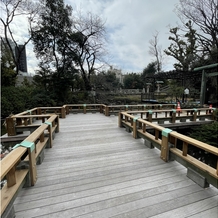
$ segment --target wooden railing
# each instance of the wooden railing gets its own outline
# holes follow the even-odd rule
[[[6,118],[6,128],[8,136],[14,136],[18,134],[18,133],[22,133],[24,131],[28,130],[32,132],[41,124],[38,123],[34,124],[35,121],[38,120],[42,120],[42,122],[44,122],[46,118],[47,119],[53,114],[55,114],[61,117],[61,118],[65,118],[66,116],[65,108],[63,107],[39,107],[41,108],[36,108],[14,115],[11,116]]]
[[[181,163],[188,168],[189,167],[196,169],[202,175],[206,178],[207,182],[218,188],[218,148],[215,147],[183,135],[171,130],[172,129],[165,128],[158,125],[142,119],[137,117],[135,117],[127,112],[120,112],[119,119],[118,123],[119,127],[125,127],[128,132],[132,132],[134,138],[142,138],[146,139],[150,143],[149,147],[155,146],[161,150],[160,157],[167,163],[171,157],[177,160]],[[207,152],[216,156],[217,160],[216,167],[214,168],[208,165],[189,155],[188,154],[188,146],[190,145],[202,149]],[[182,141],[183,146],[181,151],[177,147],[177,142],[178,140]],[[151,131],[147,131],[148,127],[153,129],[153,134]]]
[[[66,114],[73,113],[84,113],[84,114],[88,112],[99,112],[105,114],[105,116],[116,115],[114,114],[118,115],[120,111],[135,110],[139,110],[158,109],[164,109],[168,108],[169,109],[174,108],[177,106],[174,104],[163,104],[165,105],[157,104],[150,104],[144,105],[146,104],[140,105],[114,105],[96,104],[69,104],[62,106],[65,108],[66,112]]]
[[[169,104],[163,105],[159,104],[145,105],[146,104],[140,105],[116,105],[94,104],[68,104],[58,107],[40,107],[29,110],[23,112],[6,118],[6,127],[8,136],[14,136],[26,130],[30,131],[34,131],[39,125],[33,123],[35,122],[33,121],[41,119],[43,123],[45,119],[51,114],[57,114],[61,118],[65,118],[70,113],[83,113],[85,114],[89,112],[93,113],[98,112],[102,113],[106,116],[114,115],[114,114],[118,115],[120,111],[135,110],[142,110],[147,111],[150,109],[158,109],[160,110],[164,108],[175,108],[175,104]]]
[[[180,162],[187,167],[191,166],[196,168],[198,172],[205,176],[208,182],[218,188],[218,160],[216,168],[206,165],[188,154],[188,146],[191,145],[202,149],[218,157],[218,148],[209,145],[178,133],[167,128],[162,127],[152,122],[156,119],[160,119],[159,114],[165,112],[165,119],[171,122],[175,122],[177,118],[181,120],[182,114],[186,113],[185,118],[195,120],[208,118],[213,119],[215,116],[215,109],[212,110],[203,108],[199,109],[177,111],[174,109],[163,109],[161,105],[119,105],[89,104],[82,104],[79,105],[71,104],[60,107],[54,107],[50,108],[46,107],[35,108],[6,118],[7,124],[8,135],[15,135],[23,131],[28,130],[32,133],[9,153],[1,162],[2,169],[1,172],[1,180],[6,179],[8,183],[1,189],[1,214],[3,214],[6,208],[15,198],[18,191],[24,184],[29,185],[35,185],[37,177],[36,163],[40,164],[43,158],[45,146],[51,148],[54,137],[54,133],[59,131],[59,116],[64,119],[68,113],[76,113],[99,112],[107,116],[119,112],[119,127],[125,127],[129,132],[133,132],[133,138],[144,138],[151,147],[155,146],[161,150],[160,157],[166,162],[173,158]],[[183,141],[183,147],[181,151],[177,147],[177,140]],[[163,105],[167,107],[173,107],[176,105]],[[140,114],[140,117],[136,117],[136,115]]]
[[[111,105],[105,106],[104,111],[105,116],[115,115],[122,111],[140,111],[144,110],[143,111],[151,109],[161,110],[162,109],[175,109],[176,107],[176,105],[174,104],[144,104],[142,105]]]
[[[51,114],[53,113],[59,115],[60,118],[65,118],[66,116],[66,114],[65,107],[61,106],[59,107],[41,107],[37,108],[38,110],[38,114]]]
[[[62,106],[64,107],[67,115],[70,113],[82,113],[86,114],[88,112],[98,112],[103,113],[103,108],[106,106],[102,104],[69,104],[67,105]]]
[[[185,122],[189,121],[206,120],[206,119],[211,120],[215,120],[215,115],[216,111],[214,109],[213,111],[209,109],[203,108],[200,108],[196,109],[186,109],[178,110],[174,109],[168,110],[170,109],[164,110],[156,110],[136,111],[126,111],[129,113],[127,114],[136,115],[140,114],[140,118],[147,120],[150,122],[158,122],[158,124],[162,124],[167,121],[171,123],[175,123],[176,121]],[[163,115],[164,113],[164,117]]]
[[[1,215],[3,214],[7,206],[14,200],[19,189],[21,187],[24,185],[28,186],[32,186],[36,183],[37,177],[36,163],[41,163],[44,155],[44,151],[45,147],[52,148],[53,134],[59,131],[59,119],[58,115],[50,115],[48,119],[23,141],[19,144],[15,145],[13,149],[6,157],[1,160],[1,180],[6,179],[7,183],[3,187],[1,190]],[[34,115],[21,115],[19,116],[26,120],[26,116],[30,116],[31,119]],[[36,115],[37,117],[40,115]],[[18,117],[18,115],[15,116]]]

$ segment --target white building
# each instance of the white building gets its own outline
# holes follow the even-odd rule
[[[109,72],[110,71],[114,73],[115,73],[116,77],[119,81],[122,85],[123,83],[124,75],[122,73],[121,69],[117,69],[112,67],[114,66],[110,66]]]

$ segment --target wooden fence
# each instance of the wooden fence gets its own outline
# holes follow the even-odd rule
[[[14,201],[19,189],[24,186],[32,186],[36,183],[37,177],[36,163],[41,163],[44,155],[44,151],[45,147],[52,148],[52,142],[54,137],[54,133],[59,131],[59,119],[58,115],[46,115],[48,119],[23,141],[19,144],[15,145],[13,149],[6,157],[1,160],[1,180],[6,179],[7,183],[3,187],[1,190],[1,216],[11,201]],[[29,115],[30,118],[41,118],[41,116],[37,115]],[[26,119],[26,115],[20,115],[21,119]],[[18,117],[18,115],[15,116]]]
[[[70,104],[57,107],[44,107],[34,108],[12,116],[6,118],[6,128],[8,136],[14,136],[27,130],[34,131],[38,127],[37,124],[33,124],[34,119],[41,119],[44,123],[44,121],[49,115],[54,114],[59,115],[60,118],[66,118],[66,115],[70,113],[83,113],[85,114],[90,112],[94,113],[98,112],[102,113],[106,116],[114,115],[118,115],[120,111],[135,110],[161,109],[166,108],[173,108],[177,107],[173,104],[159,105],[161,104],[147,105],[114,105],[94,104]]]
[[[215,120],[216,112],[215,110],[212,110],[208,108],[200,108],[196,109],[184,109],[180,110],[172,109],[171,110],[167,109],[163,110],[164,109],[154,110],[147,110],[139,111],[141,110],[135,111],[128,111],[128,114],[135,115],[140,115],[140,118],[148,120],[150,122],[158,122],[158,124],[164,124],[165,122],[176,123],[176,121],[185,122],[189,121],[206,120],[206,119],[211,120]],[[162,114],[164,114],[164,118],[163,116]]]
[[[125,127],[129,132],[133,132],[133,138],[143,138],[149,142],[151,147],[155,146],[161,150],[160,157],[166,162],[173,158],[187,167],[194,167],[205,177],[208,182],[218,188],[218,160],[216,168],[211,167],[188,155],[188,146],[191,145],[204,150],[218,157],[218,148],[209,145],[178,133],[169,129],[160,126],[152,122],[158,119],[159,113],[165,113],[165,119],[173,123],[178,119],[184,118],[180,115],[185,112],[185,119],[192,119],[192,120],[209,118],[214,120],[215,114],[215,109],[209,109],[205,108],[199,109],[176,111],[174,105],[118,105],[90,104],[71,104],[60,107],[44,107],[36,108],[8,117],[6,120],[8,136],[13,136],[27,130],[32,133],[19,144],[14,147],[13,151],[9,153],[6,157],[1,160],[1,180],[6,179],[7,183],[1,190],[1,215],[5,213],[6,208],[14,201],[20,188],[24,186],[32,186],[36,183],[37,175],[36,164],[40,164],[43,160],[45,147],[52,148],[52,143],[55,133],[59,132],[59,117],[64,118],[70,113],[86,113],[90,112],[94,113],[98,112],[108,116],[119,113],[119,127]],[[181,151],[177,147],[177,140],[183,141],[183,147]],[[148,127],[154,129],[154,134],[147,131]],[[135,114],[140,114],[140,117],[136,117]],[[205,111],[204,115],[201,111]]]
[[[199,141],[171,130],[172,129],[165,128],[158,125],[150,122],[141,118],[136,117],[132,115],[127,112],[120,112],[119,119],[118,123],[119,127],[125,127],[128,132],[132,132],[134,138],[143,138],[148,141],[149,147],[151,148],[154,146],[161,150],[160,156],[165,162],[169,161],[171,157],[172,158],[178,161],[182,164],[188,168],[196,169],[205,179],[209,183],[218,188],[218,148]],[[211,154],[215,155],[217,160],[216,167],[214,168],[204,163],[193,157],[188,154],[188,146],[193,146],[201,149]],[[182,150],[177,148],[177,143],[179,140],[182,141]],[[154,129],[153,134],[149,131],[148,133],[147,128],[149,127]]]

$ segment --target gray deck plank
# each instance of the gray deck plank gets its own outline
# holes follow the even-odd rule
[[[214,214],[214,210],[216,206],[217,209],[218,198],[217,194],[216,196],[208,197],[207,195],[207,198],[191,203],[188,199],[189,204],[188,204],[184,206],[165,213],[163,213],[153,217],[153,218],[172,217],[180,218],[187,217],[191,217],[189,216],[194,215],[198,217],[200,217],[201,216],[196,214],[200,214],[206,210],[211,209],[212,209],[212,214],[207,218],[217,218],[218,214]],[[214,215],[216,216],[211,216]]]
[[[155,199],[154,201],[158,201],[161,195],[166,196],[165,192],[162,195],[161,193],[164,190],[155,188],[150,190],[135,192],[131,194],[122,195],[117,191],[105,193],[101,195],[97,195],[86,198],[80,199],[73,201],[67,201],[66,203],[58,204],[58,209],[52,205],[45,208],[45,213],[44,217],[59,217],[63,216],[68,217],[74,217],[82,215],[85,217],[109,217],[119,211],[119,209],[123,210],[124,207],[128,207],[130,210],[129,205],[136,204],[138,205],[148,203],[146,199],[151,200],[152,197]],[[180,190],[182,195],[186,195],[188,192],[186,187],[180,189],[172,185],[167,187],[167,192],[168,190],[169,197],[174,198],[174,194]],[[193,185],[194,186],[190,186],[190,190],[193,192],[199,191],[199,188]],[[43,212],[43,208],[39,208],[41,210],[37,212],[40,213],[40,217]],[[49,208],[50,208],[51,214],[47,214]],[[177,190],[173,190],[174,187]],[[115,196],[119,195],[119,197]]]
[[[117,117],[114,116],[106,117],[100,114],[77,114],[75,115],[69,114],[66,119],[60,119],[60,131],[55,138],[52,149],[46,149],[44,162],[37,167],[38,179],[34,187],[22,189],[17,198],[14,205],[15,209],[16,217],[109,217],[145,217],[158,216],[162,213],[164,216],[159,217],[168,217],[170,213],[178,213],[178,217],[192,216],[198,216],[195,214],[213,214],[217,207],[213,205],[201,208],[201,202],[210,205],[211,199],[217,200],[218,193],[217,189],[211,187],[205,190],[186,177],[186,169],[176,162],[165,163],[160,158],[160,151],[156,149],[149,149],[144,146],[142,139],[133,139],[132,135],[128,133],[122,128],[118,128],[117,123]],[[196,208],[192,213],[184,213],[183,208],[188,208],[189,204]]]
[[[84,218],[91,217],[103,217],[101,218],[108,217],[150,217],[155,214],[162,213],[160,217],[168,217],[163,214],[163,212],[170,209],[171,210],[177,207],[192,203],[206,198],[204,190],[199,191],[199,187],[192,187],[181,189],[177,189],[173,191],[168,191],[162,194],[158,194],[153,196],[146,196],[141,199],[132,201],[127,203],[121,204],[117,203],[117,205],[103,210],[98,210],[95,212],[79,216]],[[182,211],[182,212],[184,216],[184,212]]]
[[[118,177],[113,179],[111,178],[109,181],[108,177],[104,177],[104,180],[94,179],[96,180],[79,180],[77,183],[72,181],[66,185],[63,181],[62,186],[63,187],[59,186],[61,188],[57,189],[54,185],[52,190],[46,191],[46,187],[42,192],[41,188],[40,191],[41,192],[32,194],[33,195],[28,194],[27,197],[23,198],[24,195],[21,197],[18,197],[16,202],[22,204],[25,202],[29,203],[29,200],[35,200],[52,198],[56,196],[63,195],[65,194],[69,196],[69,188],[75,197],[75,193],[87,190],[87,195],[89,195],[89,192],[92,193],[94,188],[98,190],[96,192],[106,191],[115,190],[118,188],[122,188],[129,187],[136,185],[143,185],[146,183],[149,187],[149,183],[154,184],[156,183],[152,180],[154,180],[154,178],[158,185],[161,181],[163,185],[165,183],[164,182],[162,178],[163,172],[167,179],[168,177],[167,184],[172,183],[177,180],[177,179],[178,178],[173,178],[179,176],[182,170],[178,170],[178,172],[173,172],[177,168],[173,168],[167,173],[161,169],[157,172],[157,173],[161,174],[158,176],[153,173],[148,173],[140,175],[141,174],[136,174],[128,176],[118,175]],[[185,178],[181,176],[178,179],[180,181],[184,180]],[[23,193],[26,194],[25,190]]]
[[[199,210],[196,214],[189,216],[186,217],[193,218],[217,218],[218,216],[218,209],[216,205],[214,206],[216,207],[211,208],[213,207],[209,207],[209,208],[205,210],[204,208],[203,211],[199,213]]]

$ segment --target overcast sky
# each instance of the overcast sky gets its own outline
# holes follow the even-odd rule
[[[168,39],[169,35],[169,25],[174,28],[179,21],[178,16],[174,13],[175,5],[179,3],[179,0],[65,0],[65,3],[71,5],[74,11],[80,11],[85,15],[87,11],[100,16],[103,21],[105,21],[105,25],[107,32],[107,36],[108,42],[107,49],[109,53],[107,59],[109,64],[118,69],[121,69],[123,73],[142,72],[147,65],[155,59],[149,53],[149,40],[153,39],[153,36],[157,30],[159,33],[159,44],[163,50],[169,46],[170,42]],[[35,69],[37,69],[37,61],[33,52],[31,44],[29,44],[26,49],[28,60],[28,72],[33,74]],[[23,37],[27,31],[25,24],[21,18],[16,20],[15,30],[19,41],[21,44]],[[173,63],[176,61],[171,58],[166,56],[163,65],[163,70],[165,71],[173,69]]]
[[[179,0],[66,0],[66,3],[71,5],[74,10],[81,10],[84,14],[89,11],[100,16],[105,23],[105,26],[107,30],[108,44],[107,48],[109,52],[109,63],[115,67],[122,70],[122,72],[141,72],[154,58],[149,53],[149,40],[153,39],[153,36],[157,30],[159,33],[159,44],[164,50],[168,47],[170,43],[168,39],[169,35],[169,25],[172,27],[176,27],[179,20],[176,14],[174,13],[175,5],[179,3]],[[166,57],[163,70],[168,70],[173,69],[174,59]]]

